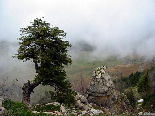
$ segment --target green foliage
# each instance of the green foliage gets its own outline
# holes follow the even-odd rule
[[[149,111],[152,112],[154,112],[155,106],[155,94],[152,95],[151,94],[147,100],[144,100],[143,107]]]
[[[47,85],[47,81],[56,81],[56,79],[54,78],[60,77],[64,77],[65,75],[65,73],[63,69],[64,65],[66,65],[69,63],[71,63],[71,59],[69,55],[67,53],[67,48],[71,46],[68,41],[64,41],[62,40],[66,35],[66,33],[62,30],[61,30],[57,27],[50,27],[50,24],[45,22],[40,19],[35,19],[33,23],[32,21],[32,26],[29,26],[25,28],[21,28],[21,38],[18,39],[22,42],[19,42],[20,46],[18,50],[18,54],[16,54],[17,58],[24,61],[31,60],[37,65],[36,70],[39,70],[38,75],[37,77],[36,75],[36,80],[42,81],[43,84]],[[51,75],[50,77],[48,76]]]
[[[56,105],[58,106],[51,104],[49,105],[41,104],[36,106],[33,108],[34,111],[43,112],[58,111],[60,111],[60,105]]]
[[[138,72],[137,70],[137,72],[133,74],[133,72],[129,77],[129,82],[130,86],[134,87],[135,86],[136,86],[141,76],[141,72]]]
[[[52,100],[56,100],[58,102],[62,104],[63,103],[69,106],[72,105],[76,104],[75,103],[75,100],[73,96],[77,95],[76,94],[76,92],[75,92],[70,89],[65,89],[65,87],[63,88],[64,87],[59,87],[58,86],[57,91],[53,92],[55,91],[50,91],[51,97]],[[69,82],[68,84],[63,84],[66,86],[71,86]]]
[[[70,103],[74,101],[74,92],[71,88],[71,84],[70,83],[66,78],[66,73],[64,69],[64,66],[72,63],[70,56],[67,53],[68,49],[66,48],[71,47],[71,44],[67,41],[63,41],[64,37],[65,39],[66,33],[62,30],[61,30],[57,27],[50,27],[50,24],[37,18],[38,19],[35,19],[31,26],[27,26],[26,28],[21,28],[21,37],[19,38],[20,42],[19,41],[20,46],[18,50],[18,54],[16,54],[16,57],[21,60],[26,61],[31,60],[35,65],[36,72],[37,74],[35,77],[34,81],[39,82],[44,85],[49,85],[55,88],[55,93],[62,93],[66,95],[64,96],[70,96],[70,97],[72,101],[70,102],[68,98],[68,102]],[[58,95],[63,95],[61,94],[55,94]],[[64,101],[66,100],[62,100],[60,101]]]
[[[154,107],[155,101],[155,95],[151,95],[147,98],[145,98],[143,104],[142,103],[143,108],[150,110],[153,109],[154,111],[155,105]]]
[[[114,80],[114,84],[115,82],[116,86],[119,86],[121,90],[120,91],[124,92],[124,90],[128,88],[137,86],[137,84],[139,81],[141,77],[142,73],[143,72],[138,72],[138,71],[136,73],[132,73],[132,74],[128,76],[130,77],[124,77],[120,79],[116,80]]]
[[[8,116],[52,116],[47,114],[42,113],[36,114],[32,113],[24,103],[11,101],[12,100],[5,100],[3,105],[6,109],[8,111],[6,112]]]
[[[144,100],[144,102],[142,104],[143,108],[149,110],[150,108],[150,110],[154,108],[155,107],[153,107],[155,103],[154,90],[155,80],[154,78],[155,70],[154,70],[155,68],[152,68],[146,71],[133,73],[128,77],[125,77],[121,79],[117,80],[115,80],[115,82],[116,86],[120,85],[122,90],[127,96],[132,106],[135,107],[135,102],[137,101],[134,101],[140,99],[138,98],[143,98]],[[132,88],[137,88],[136,91],[132,91],[135,90]]]
[[[4,106],[7,110],[7,114],[10,116],[26,116],[30,115],[31,116],[32,115],[28,109],[23,103],[15,102],[14,102],[10,100],[6,100],[4,103]]]
[[[132,107],[135,108],[136,106],[136,100],[134,96],[134,94],[132,88],[130,88],[126,90],[125,93]]]
[[[149,76],[149,71],[147,71],[141,78],[139,82],[137,83],[138,91],[138,92],[142,93],[144,98],[150,96],[151,92],[151,82]]]
[[[28,109],[24,104],[25,103],[15,102],[14,102],[10,100],[6,100],[4,103],[4,106],[7,110],[7,114],[10,116],[33,116],[33,114],[31,114],[31,113]]]

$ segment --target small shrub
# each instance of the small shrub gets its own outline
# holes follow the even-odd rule
[[[16,102],[12,101],[9,99],[7,100],[5,100],[3,105],[7,111],[8,112],[6,112],[8,116],[53,116],[51,115],[42,113],[36,114],[32,113],[24,103],[20,102]]]
[[[58,106],[52,104],[48,105],[43,104],[41,105],[34,106],[36,107],[32,109],[39,112],[43,112],[54,111],[60,111],[60,105],[56,105]]]
[[[126,95],[132,107],[135,108],[136,106],[136,98],[135,100],[134,94],[132,88],[128,88],[125,92]]]
[[[25,105],[24,103],[19,102],[15,102],[8,99],[9,100],[4,101],[4,105],[3,103],[4,106],[7,110],[7,114],[10,116],[34,116]]]

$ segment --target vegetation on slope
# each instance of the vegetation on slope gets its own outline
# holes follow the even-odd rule
[[[130,76],[126,77],[122,77],[121,79],[115,80],[114,81],[115,85],[116,83],[116,88],[125,93],[127,96],[130,102],[134,109],[135,108],[137,107],[137,103],[138,99],[142,98],[143,100],[144,98],[144,101],[142,105],[144,109],[151,111],[155,108],[155,68],[151,68],[151,69],[141,72],[132,73]]]
[[[29,109],[24,103],[20,102],[15,102],[8,99],[8,100],[5,101],[4,104],[3,104],[7,111],[6,110],[6,115],[11,116],[51,116],[51,115],[43,113],[40,113],[36,114],[32,113]]]

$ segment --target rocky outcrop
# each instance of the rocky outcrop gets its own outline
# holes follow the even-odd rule
[[[128,114],[130,113],[132,108],[131,107],[127,98],[124,94],[117,91],[115,89],[113,82],[112,82],[110,77],[107,72],[105,66],[101,66],[103,67],[99,67],[94,71],[93,72],[92,79],[89,87],[87,91],[86,97],[77,93],[76,97],[75,95],[76,102],[75,106],[70,109],[69,109],[62,104],[56,103],[49,103],[45,105],[47,105],[51,104],[56,105],[60,105],[60,111],[47,112],[43,112],[47,114],[57,115],[61,115],[65,116],[66,115],[71,115],[80,116],[85,115],[92,116],[100,114],[102,115],[115,114],[121,114],[123,113]],[[40,112],[33,111],[33,113],[38,113]]]
[[[125,95],[115,90],[115,88],[113,82],[112,83],[111,79],[106,70],[106,67],[104,66],[100,67],[98,67],[94,72],[93,70],[92,79],[90,85],[87,91],[87,98],[89,103],[95,103],[95,104],[104,108],[108,110],[108,112],[116,114],[125,113],[130,113],[131,111],[131,107],[127,98]]]
[[[83,114],[91,116],[101,114],[103,114],[103,111],[98,109],[94,109],[92,105],[93,104],[89,104],[88,101],[85,96],[81,95],[78,93],[77,94],[75,98],[77,102],[76,101],[75,108],[79,110],[75,111],[74,109],[73,113],[74,111],[74,115],[80,115],[78,116],[83,115],[85,115]]]
[[[3,99],[4,98],[0,97],[0,107],[2,107]]]
[[[74,105],[71,109],[64,106],[64,105],[57,102],[49,103],[44,105],[51,105],[51,104],[55,106],[60,106],[60,110],[58,111],[44,112],[42,112],[46,114],[57,115],[68,116],[72,115],[76,116],[80,116],[84,115],[93,116],[100,114],[103,114],[103,111],[98,109],[94,109],[92,106],[92,104],[89,104],[86,98],[87,97],[83,97],[85,96],[79,94],[78,92],[76,96],[75,95],[76,102],[75,107]],[[31,111],[36,114],[41,112],[35,111]]]

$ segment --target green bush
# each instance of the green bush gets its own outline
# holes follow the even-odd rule
[[[130,86],[134,87],[137,86],[137,82],[138,83],[141,76],[141,72],[138,72],[137,70],[137,72],[133,74],[133,72],[129,77],[129,82]]]
[[[7,100],[5,100],[3,105],[4,107],[7,111],[6,112],[8,116],[50,116],[52,115],[42,113],[36,114],[32,113],[24,103],[20,102],[16,102],[12,101],[9,99]]]
[[[143,105],[142,103],[143,108],[147,109],[147,110],[152,112],[153,110],[154,112],[155,107],[154,103],[155,105],[155,94],[152,95],[147,98],[149,99],[144,99]]]
[[[149,71],[147,71],[141,78],[139,82],[137,84],[139,94],[140,92],[141,94],[143,99],[148,99],[148,96],[152,95],[151,94],[151,81],[149,77]]]
[[[126,95],[132,107],[135,108],[136,106],[136,98],[135,100],[134,94],[132,88],[128,88],[125,92]]]
[[[58,106],[52,104],[48,105],[42,104],[40,105],[38,105],[33,108],[33,110],[40,112],[44,112],[53,111],[60,111],[60,105],[56,105]]]
[[[114,84],[115,84],[117,88],[120,88],[118,89],[122,92],[124,92],[124,90],[128,88],[137,86],[137,84],[139,81],[142,75],[142,72],[138,72],[138,70],[136,73],[132,73],[129,77],[122,77],[124,78],[114,80]]]
[[[7,114],[10,116],[34,116],[24,104],[25,103],[15,102],[14,102],[10,100],[6,100],[5,102],[4,100],[4,106],[7,110]]]

